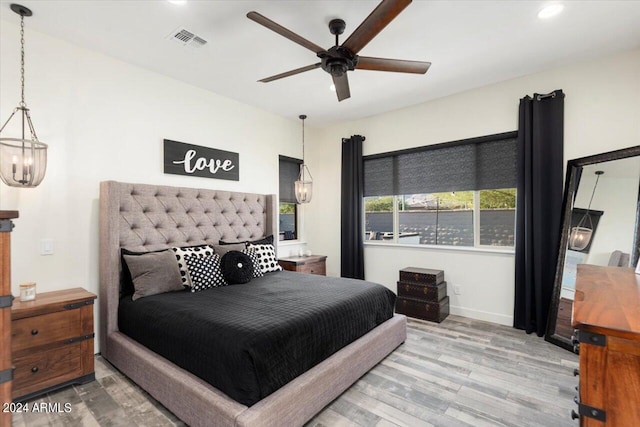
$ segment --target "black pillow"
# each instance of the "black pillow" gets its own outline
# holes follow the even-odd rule
[[[221,262],[221,268],[225,281],[230,284],[242,284],[247,283],[252,279],[254,271],[253,263],[251,259],[247,254],[237,251],[231,251],[223,255]]]
[[[241,243],[248,244],[260,245],[263,244],[269,244],[273,245],[274,238],[273,235],[269,235],[259,240],[253,241],[243,241],[229,242],[220,240],[218,243],[220,245],[228,245]]]

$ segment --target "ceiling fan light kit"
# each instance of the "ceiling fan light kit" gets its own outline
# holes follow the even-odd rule
[[[332,19],[329,23],[329,29],[331,34],[335,35],[335,45],[326,50],[273,21],[254,11],[249,12],[246,16],[250,19],[314,52],[320,60],[320,62],[259,80],[265,83],[319,68],[321,68],[332,76],[338,100],[341,101],[350,97],[350,91],[347,73],[356,69],[379,71],[425,74],[430,66],[429,62],[402,60],[359,56],[358,53],[394,19],[402,11],[410,4],[412,0],[383,0],[349,37],[344,43],[339,44],[339,36],[344,33],[346,26],[345,20],[339,19]]]

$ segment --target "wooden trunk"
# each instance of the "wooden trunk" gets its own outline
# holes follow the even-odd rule
[[[640,426],[640,276],[635,274],[631,268],[578,265],[575,299],[573,310],[573,326],[578,329],[579,349],[580,356],[578,413],[581,427],[624,426]]]
[[[426,285],[436,285],[444,281],[444,271],[438,270],[412,267],[408,267],[400,270],[400,281],[407,283],[416,283]]]
[[[396,312],[407,315],[407,316],[440,323],[449,315],[449,297],[447,296],[437,302],[431,302],[409,297],[398,296],[396,302]]]
[[[432,302],[438,302],[447,296],[446,282],[442,282],[436,285],[426,285],[415,283],[410,283],[401,281],[397,281],[397,292],[398,296],[411,297]]]
[[[67,385],[88,382],[94,380],[94,340],[93,307],[95,295],[80,288],[41,293],[37,295],[36,300],[27,302],[15,301],[12,313],[12,343],[13,363],[15,367],[13,393],[14,400],[22,401]]]

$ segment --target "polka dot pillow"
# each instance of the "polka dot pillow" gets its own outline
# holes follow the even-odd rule
[[[273,245],[264,244],[258,245],[249,244],[247,247],[249,249],[254,249],[259,262],[260,270],[262,273],[278,271],[282,271],[282,267],[278,263],[275,254],[275,250]]]
[[[208,245],[198,245],[200,246],[180,247],[173,247],[172,249],[176,256],[183,286],[188,289],[192,287],[192,283],[190,278],[189,273],[185,260],[186,256],[208,257],[214,255],[214,250],[212,246]]]
[[[241,251],[241,252],[246,254],[247,255],[248,255],[252,262],[253,272],[253,277],[262,277],[263,273],[260,266],[260,262],[258,257],[254,248],[247,248]]]
[[[221,259],[219,255],[215,254],[207,257],[200,257],[199,254],[185,255],[184,260],[187,266],[191,282],[191,292],[199,292],[214,287],[226,286],[227,284],[222,273],[220,263]]]

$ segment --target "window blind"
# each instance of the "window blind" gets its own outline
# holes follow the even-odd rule
[[[279,194],[280,202],[293,203],[297,203],[294,190],[294,182],[296,181],[299,174],[299,168],[302,163],[301,160],[284,156],[279,156]]]
[[[516,188],[517,132],[507,133],[393,152],[364,157],[364,196],[372,196],[398,195],[507,188]]]

